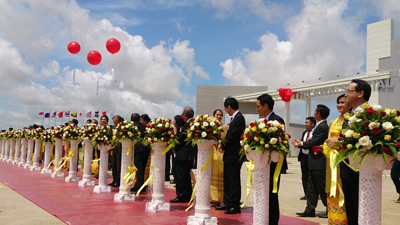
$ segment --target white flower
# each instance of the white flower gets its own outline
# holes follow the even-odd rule
[[[262,118],[258,119],[258,121],[259,123],[264,122],[265,118]]]
[[[389,131],[393,129],[394,129],[394,127],[391,122],[384,122],[382,125],[383,129],[384,129],[388,131]]]
[[[274,127],[278,127],[280,124],[278,121],[274,120],[272,124]]]
[[[244,145],[244,150],[246,150],[246,152],[249,148],[249,145],[245,144],[247,145]]]
[[[351,116],[349,119],[349,123],[353,124],[354,123],[358,120],[357,119],[355,116]]]
[[[380,123],[378,122],[371,122],[368,126],[370,130],[371,130],[375,128],[379,127]]]
[[[242,139],[240,142],[241,147],[242,145],[243,147],[244,142]]]
[[[344,134],[345,137],[347,138],[351,138],[353,133],[355,133],[351,130],[346,130]]]
[[[201,135],[204,139],[207,135],[207,133],[206,132],[202,132]]]
[[[163,125],[162,124],[158,124],[157,127],[161,128]]]
[[[260,122],[262,123],[259,123],[258,128],[261,129],[265,128],[265,126],[266,126],[264,122]]]
[[[208,122],[203,122],[203,126],[206,127],[209,125]]]
[[[360,145],[368,148],[368,149],[372,148],[372,144],[369,136],[364,136],[360,138],[359,141]]]
[[[121,126],[121,129],[124,129],[125,127],[126,126]]]
[[[170,127],[168,126],[171,124],[167,123],[165,125],[166,127]]]
[[[276,144],[278,140],[277,138],[271,138],[270,143],[271,144]]]
[[[378,111],[382,109],[382,106],[375,104],[372,106],[373,110]]]
[[[364,112],[364,109],[361,107],[357,109],[356,112],[361,114],[362,113]]]
[[[215,123],[214,122],[210,122],[210,126],[215,126]]]
[[[193,131],[195,127],[196,126],[191,126],[190,129],[191,130]]]
[[[198,127],[200,125],[197,121],[196,123],[195,121],[194,126]]]

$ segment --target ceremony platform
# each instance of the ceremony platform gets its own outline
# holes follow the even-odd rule
[[[103,193],[99,194],[93,193],[93,187],[89,187],[83,188],[78,186],[77,182],[70,183],[66,183],[63,178],[51,178],[49,174],[45,175],[37,171],[33,172],[4,162],[0,162],[0,186],[8,186],[10,190],[6,187],[0,188],[0,224],[70,224],[74,225],[87,224],[133,224],[137,225],[144,224],[186,224],[187,217],[194,214],[194,207],[186,213],[187,203],[171,204],[171,212],[153,213],[145,211],[145,203],[151,201],[151,193],[142,194],[137,198],[135,202],[117,203],[113,202],[113,197],[119,188],[113,188],[111,193]],[[252,224],[252,207],[244,208],[241,214],[227,215],[222,211],[217,211],[212,206],[211,215],[218,218],[218,224],[225,224],[229,225],[242,224]],[[319,223],[304,220],[299,218],[281,215],[279,224],[313,225]],[[175,190],[171,188],[165,189],[166,201],[175,198]],[[36,206],[19,197],[19,194],[36,205]],[[112,182],[110,177],[108,183]],[[43,210],[38,209],[39,206]]]

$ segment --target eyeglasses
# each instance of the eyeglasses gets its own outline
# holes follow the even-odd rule
[[[261,105],[256,105],[256,109],[258,109],[263,106]]]
[[[352,92],[357,90],[351,90],[347,89],[346,92],[347,93],[351,93]]]

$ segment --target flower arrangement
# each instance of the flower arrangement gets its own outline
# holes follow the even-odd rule
[[[30,138],[33,139],[41,139],[43,134],[43,129],[39,127],[38,128],[30,130]]]
[[[88,124],[90,125],[86,125],[82,127],[81,127],[80,131],[81,135],[81,139],[84,140],[89,140],[93,139],[95,135],[97,132],[98,127],[97,126],[93,124]]]
[[[268,120],[264,118],[262,118],[257,121],[258,122],[252,121],[246,129],[241,137],[241,141],[240,142],[242,147],[241,154],[245,155],[249,150],[262,151],[263,154],[266,150],[275,151],[281,151],[285,154],[289,154],[288,141],[291,137],[290,134],[285,134],[285,126],[279,122],[275,120]]]
[[[97,127],[96,132],[93,138],[92,139],[94,147],[96,148],[96,146],[100,145],[100,146],[104,145],[108,145],[111,143],[113,136],[113,131],[111,127],[107,125],[103,126]]]
[[[55,139],[54,141],[54,130],[48,129],[46,130],[44,130],[43,133],[41,140],[46,143],[54,143]]]
[[[6,136],[6,138],[11,140],[15,140],[15,130],[9,130],[11,131],[7,131]]]
[[[345,159],[351,154],[354,154],[352,160],[354,161],[359,155],[361,159],[358,166],[362,164],[368,153],[373,153],[375,158],[378,154],[382,156],[385,162],[388,156],[397,156],[400,148],[400,112],[395,109],[383,108],[379,105],[373,105],[372,107],[366,103],[354,113],[345,113],[343,128],[341,131],[341,137],[338,144],[340,145],[341,149],[339,154],[335,161],[336,165]]]
[[[128,120],[129,121],[124,121],[118,124],[113,131],[113,145],[117,144],[120,141],[126,140],[130,140],[133,142],[137,141],[136,142],[140,141],[140,132],[137,127],[133,122]]]
[[[69,125],[65,127],[64,126],[63,140],[78,140],[80,137],[80,127],[75,125]]]
[[[188,132],[186,141],[191,142],[193,146],[195,144],[198,142],[200,143],[204,140],[215,140],[221,143],[223,139],[222,137],[223,129],[222,125],[218,120],[218,119],[214,117],[210,117],[206,114],[207,115],[197,115],[195,119],[190,122],[190,126],[187,132]]]
[[[152,120],[151,120],[149,124],[147,125],[146,130],[147,133],[144,139],[143,143],[147,145],[150,144],[160,141],[163,142],[167,142],[167,145],[169,145],[173,146],[178,143],[177,138],[175,135],[173,126],[170,119],[166,118],[156,118]]]
[[[64,131],[64,127],[58,126],[54,128],[53,133],[54,134],[53,137],[55,139],[63,139],[63,135],[65,130]]]

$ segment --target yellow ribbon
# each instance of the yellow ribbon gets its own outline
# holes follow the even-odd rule
[[[132,184],[133,184],[134,180],[134,179],[136,175],[137,168],[133,165],[134,166],[129,166],[128,169],[127,173],[126,173],[123,178],[125,181],[125,185],[124,190],[125,192],[128,187]]]
[[[213,154],[210,154],[210,156],[206,163],[202,166],[201,171],[202,172],[204,172],[206,170],[210,163],[213,157],[214,152],[211,153]],[[213,151],[214,151],[215,148],[213,148]]]
[[[246,205],[248,198],[250,194],[250,191],[253,185],[251,184],[253,183],[252,179],[253,175],[254,167],[255,166],[253,160],[250,161],[245,163],[247,170],[247,191],[246,200],[244,202],[240,207],[242,208]]]
[[[54,159],[50,161],[47,167],[47,169],[49,169],[51,165],[55,160],[56,159]],[[51,145],[50,150],[52,150],[52,149],[54,145],[55,144]]]
[[[132,143],[127,149],[126,154],[129,155],[130,151],[131,146],[132,147],[132,151],[134,151],[134,147],[136,143],[136,142],[137,141],[133,142]]]
[[[152,172],[149,177],[146,181],[140,188],[137,192],[136,196],[139,196],[140,193],[145,187],[146,186],[150,183],[152,183],[153,172]],[[153,171],[154,170],[154,166],[151,166],[151,170]]]
[[[344,163],[351,169],[355,172],[359,172],[359,169],[355,168],[351,166],[344,160],[342,162]]]
[[[164,155],[172,148],[173,144],[169,144],[171,145],[168,145],[166,149],[160,154],[163,155]]]
[[[190,208],[192,208],[194,204],[195,194],[196,196],[197,185],[197,181],[195,185],[196,186],[194,186],[190,200],[188,203],[189,206],[186,210],[185,208],[185,212],[189,212],[187,211],[190,210]]]
[[[22,155],[22,153],[20,153],[20,156],[18,160],[16,161],[19,162],[20,162]],[[22,146],[21,144],[20,152],[22,152]]]
[[[279,159],[274,173],[273,182],[273,189],[272,193],[277,193],[278,185],[278,181],[282,166],[284,159],[283,153],[280,150],[279,153]]]
[[[44,149],[45,147],[43,143],[41,143],[41,152],[44,152]]]
[[[70,159],[71,158],[75,155],[75,152],[73,151],[69,151],[67,156],[62,157],[57,164],[57,168],[55,172],[56,175],[64,166]]]

